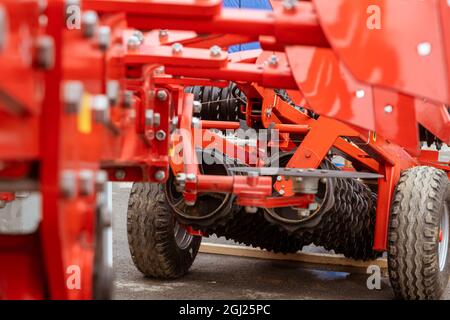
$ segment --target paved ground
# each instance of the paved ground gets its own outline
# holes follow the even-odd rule
[[[388,280],[384,277],[381,284],[381,290],[368,290],[366,285],[367,275],[345,271],[333,271],[320,269],[316,266],[307,266],[292,262],[268,261],[256,259],[199,254],[189,274],[183,278],[172,281],[162,281],[144,278],[136,269],[132,263],[127,244],[126,225],[126,210],[129,192],[129,184],[114,184],[113,189],[113,247],[114,253],[115,291],[114,295],[116,299],[393,299]],[[450,286],[444,297],[450,300]]]

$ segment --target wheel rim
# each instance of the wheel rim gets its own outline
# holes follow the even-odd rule
[[[446,265],[449,241],[449,209],[447,204],[444,204],[444,211],[441,217],[439,235],[439,263],[440,271],[443,271]]]
[[[189,225],[194,224],[198,221],[201,222],[211,218],[225,209],[226,210],[230,203],[234,198],[231,193],[221,194],[223,193],[199,193],[197,196],[197,200],[195,206],[187,206],[182,193],[176,190],[174,176],[171,174],[166,183],[165,192],[169,205],[182,220],[180,221]],[[227,165],[219,162],[209,165],[202,163],[200,167],[201,174],[229,176],[233,174],[229,170]],[[213,156],[218,160],[221,160],[220,155],[210,150],[204,150],[204,152],[212,152]],[[197,155],[200,159],[203,155],[199,149]]]
[[[174,234],[176,243],[180,249],[184,250],[185,249],[189,246],[193,238],[193,236],[187,232],[187,230],[180,225],[177,221],[175,221],[174,230]]]

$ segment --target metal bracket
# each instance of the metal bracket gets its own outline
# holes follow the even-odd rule
[[[230,170],[235,172],[246,173],[255,172],[263,176],[288,176],[293,177],[316,178],[332,178],[355,179],[375,179],[382,178],[383,175],[373,173],[359,172],[353,172],[336,170],[314,169],[289,168],[269,167],[259,168],[247,167],[240,167],[236,168],[231,168]]]

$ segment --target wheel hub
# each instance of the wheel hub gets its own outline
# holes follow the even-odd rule
[[[449,242],[449,209],[447,204],[444,204],[444,211],[441,217],[440,225],[439,238],[438,253],[439,251],[439,267],[440,271],[443,271],[445,267],[447,259],[448,248]]]
[[[174,232],[175,240],[179,248],[183,250],[187,248],[191,242],[193,237],[192,235],[188,233],[186,229],[180,225],[176,220],[174,224]]]

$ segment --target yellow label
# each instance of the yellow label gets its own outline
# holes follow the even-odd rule
[[[91,102],[91,96],[88,94],[84,94],[82,100],[81,106],[78,115],[78,119],[77,123],[79,132],[82,133],[87,134],[91,133],[92,129],[92,123]]]

